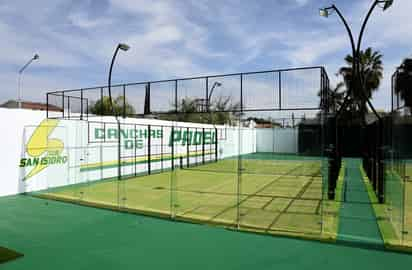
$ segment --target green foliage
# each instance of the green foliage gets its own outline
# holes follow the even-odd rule
[[[179,113],[173,114],[160,115],[159,119],[165,120],[187,122],[203,123],[216,124],[230,124],[240,116],[240,114],[232,111],[240,111],[240,104],[236,103],[237,104],[231,104],[231,97],[225,97],[219,96],[211,101],[209,109],[209,113],[203,112],[196,99],[193,99],[188,97],[181,100],[177,107]]]
[[[110,105],[110,99],[108,96],[104,96],[103,98],[98,100],[92,107],[91,105],[90,111],[92,114],[99,115],[113,115],[112,109]],[[117,115],[123,115],[124,111],[125,107],[125,111],[126,115],[133,115],[136,113],[134,107],[126,101],[124,106],[124,98],[123,96],[119,96],[114,99],[113,100],[113,106],[114,114]]]
[[[400,96],[405,103],[405,107],[406,106],[412,109],[412,59],[405,59],[402,64],[398,70],[398,71],[395,78],[395,92],[400,95]]]
[[[371,48],[367,48],[365,51],[361,51],[359,57],[360,63],[359,67],[360,79],[354,79],[352,67],[352,64],[354,60],[351,55],[346,55],[345,60],[347,66],[341,67],[338,74],[342,75],[347,89],[351,88],[353,79],[354,81],[354,87],[350,97],[351,101],[346,111],[351,117],[357,116],[357,118],[363,118],[367,112],[367,99],[371,98],[373,93],[379,88],[383,75],[382,53],[375,51]],[[362,96],[362,89],[364,93]]]
[[[343,102],[345,94],[344,86],[344,82],[341,82],[336,85],[335,89],[330,89],[332,88],[327,89],[327,99],[322,101],[327,103],[325,104],[320,104],[327,107],[331,112],[335,112],[339,109]],[[317,95],[321,97],[321,92],[320,91]]]
[[[240,114],[237,112],[227,112],[230,111],[239,111],[240,109],[240,105],[239,103],[233,104],[231,102],[231,97],[224,97],[220,96],[216,98],[214,102],[212,102],[210,110],[213,113],[209,114],[208,113],[209,119],[208,123],[219,124],[231,124],[234,120],[239,118]]]

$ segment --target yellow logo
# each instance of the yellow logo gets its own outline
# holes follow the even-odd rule
[[[60,120],[50,119],[44,119],[34,131],[26,145],[26,152],[32,158],[22,158],[20,161],[20,167],[30,167],[34,166],[34,168],[24,177],[23,181],[28,179],[39,173],[49,166],[53,164],[61,164],[67,162],[67,157],[62,157],[61,155],[64,149],[64,145],[62,141],[58,139],[54,139],[50,138],[51,135],[56,128]]]

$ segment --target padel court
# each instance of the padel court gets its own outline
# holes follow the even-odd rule
[[[334,238],[336,234],[338,214],[337,202],[326,202],[324,193],[326,184],[322,183],[322,173],[326,174],[325,161],[320,158],[285,155],[276,155],[268,153],[256,153],[202,164],[179,168],[175,170],[128,178],[119,181],[112,179],[62,187],[35,194],[42,197],[119,210],[190,221],[198,223],[208,223],[241,229],[273,233],[300,234],[316,238]],[[238,166],[242,164],[240,173]]]
[[[24,254],[24,257],[1,265],[2,269],[10,270],[23,269],[111,269],[115,268],[130,269],[142,268],[159,269],[169,268],[174,269],[248,269],[253,268],[268,269],[281,267],[283,269],[331,269],[387,269],[391,267],[407,268],[412,262],[412,256],[359,245],[347,245],[347,243],[327,243],[231,231],[216,227],[168,221],[168,220],[112,211],[20,195],[0,198],[1,209],[0,233],[3,244]],[[350,170],[359,171],[359,161],[349,161]],[[341,225],[340,234],[344,234],[346,225]],[[363,181],[359,178],[348,181]],[[352,222],[342,218],[343,222]],[[344,207],[350,208],[350,203]]]

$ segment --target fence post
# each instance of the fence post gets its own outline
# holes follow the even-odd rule
[[[68,101],[67,107],[68,113],[68,119],[70,119],[70,97],[69,95],[67,99]]]
[[[209,92],[208,94],[209,90],[209,79],[210,78],[206,77],[205,81],[206,87],[205,85],[206,89],[205,93],[206,105],[206,110],[208,113],[209,109]]]
[[[328,158],[329,167],[328,174],[328,199],[330,200],[334,200],[335,198],[335,192],[337,176],[336,172],[337,168],[337,155],[335,147],[331,144],[328,149],[326,151]]]
[[[205,130],[206,129],[202,128],[202,164],[206,163],[205,162],[205,139],[204,141],[205,134]]]
[[[163,142],[164,136],[164,129],[163,127],[165,126],[161,126],[161,135],[162,133],[161,140],[161,172],[163,172],[163,166],[164,166],[163,161],[164,157],[163,159],[164,144],[164,140]]]
[[[64,92],[62,92],[62,112],[63,120],[65,116],[65,111],[64,113],[65,109],[65,103],[64,96]]]
[[[218,130],[215,126],[215,162],[219,161],[218,160]]]
[[[174,88],[175,94],[175,111],[177,114],[178,110],[178,80],[175,80],[175,90]]]
[[[278,74],[278,86],[279,90],[278,88],[279,92],[279,108],[281,111],[282,107],[282,89],[281,91],[282,87],[282,82],[281,71],[279,71]]]
[[[150,176],[151,172],[151,125],[148,125],[148,137],[147,141],[148,149],[148,173]]]
[[[187,131],[186,142],[187,140],[186,145],[187,143],[186,149],[187,159],[187,163],[186,167],[189,167],[190,161],[190,148],[189,150],[190,144],[190,137],[189,128],[187,127],[186,133]]]
[[[120,121],[121,120],[117,119],[118,129],[118,135],[117,133],[118,139],[118,180],[121,180],[121,148],[121,128]]]
[[[101,106],[100,104],[101,115],[102,115],[106,114],[104,112],[103,95],[103,87],[101,87],[100,90],[100,98]]]
[[[80,104],[81,102],[80,107],[81,107],[80,120],[83,120],[83,89],[81,89],[81,93]]]
[[[126,118],[126,87],[127,86],[123,85],[123,118]]]
[[[173,137],[174,139],[173,135],[174,137],[174,128],[172,125],[171,133],[172,139],[170,140],[171,142],[171,169],[173,172],[174,168],[174,142]]]
[[[47,93],[46,96],[46,118],[49,118],[49,93]]]

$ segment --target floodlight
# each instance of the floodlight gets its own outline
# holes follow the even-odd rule
[[[39,55],[37,54],[36,53],[33,57],[33,60],[38,60],[39,59]]]
[[[383,10],[384,11],[390,8],[392,5],[394,1],[395,0],[386,0],[384,5]]]
[[[319,13],[321,17],[326,17],[326,19],[329,15],[329,13],[327,9],[325,8],[323,8],[319,10]]]
[[[119,43],[119,45],[118,45],[120,49],[124,51],[128,51],[130,48],[130,46],[124,43]]]

